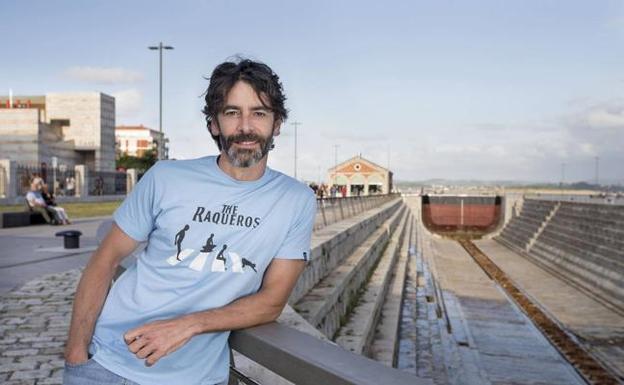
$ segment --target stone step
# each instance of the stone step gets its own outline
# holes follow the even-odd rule
[[[399,329],[401,321],[401,313],[404,300],[407,266],[415,237],[415,226],[413,217],[410,216],[399,254],[397,263],[394,266],[390,280],[389,289],[383,302],[380,318],[371,347],[369,356],[374,359],[388,366],[393,367],[397,367],[399,340]]]
[[[547,227],[538,239],[541,239],[543,243],[549,244],[575,255],[588,257],[593,263],[622,272],[624,269],[624,263],[622,251],[613,250],[603,245],[587,242],[565,232],[561,232],[554,228]]]
[[[566,214],[558,212],[552,219],[551,222],[560,224],[572,228],[578,229],[579,231],[586,232],[597,233],[606,238],[611,239],[620,240],[624,239],[624,225],[619,228],[612,228],[606,227],[599,223],[590,219],[581,219],[574,217],[567,216]]]
[[[624,231],[624,221],[617,219],[613,219],[604,215],[594,214],[568,210],[567,211],[563,210],[564,211],[558,211],[558,215],[564,218],[567,218],[574,221],[583,222],[589,222],[594,224],[599,227],[605,227],[614,229],[620,232]]]
[[[313,233],[311,241],[311,254],[308,262],[289,298],[288,303],[293,306],[307,293],[324,278],[328,275],[372,234],[376,230],[402,206],[402,198],[398,198],[350,218],[341,221],[327,226]]]
[[[561,248],[551,244],[546,243],[542,240],[535,244],[536,248],[532,249],[531,252],[539,250],[548,253],[557,258],[558,264],[564,269],[574,271],[582,276],[587,280],[593,282],[599,282],[595,284],[601,285],[608,283],[603,281],[609,281],[613,284],[619,285],[624,290],[624,270],[620,269],[614,269],[613,267],[598,263],[587,258],[585,253],[577,254],[571,253]]]
[[[348,312],[348,307],[352,300],[357,297],[358,291],[367,278],[368,273],[383,251],[385,246],[391,235],[399,224],[401,217],[405,210],[405,206],[401,203],[401,207],[363,242],[327,276],[321,280],[292,307],[309,322],[320,330],[327,336],[332,338],[339,327],[343,318]]]
[[[373,267],[368,281],[361,286],[360,296],[351,302],[352,311],[346,315],[347,321],[336,333],[335,342],[347,350],[357,354],[369,356],[371,344],[375,333],[375,329],[380,318],[383,302],[386,298],[394,266],[400,252],[408,222],[409,212],[406,210],[397,229],[392,235],[383,253]]]
[[[563,251],[546,246],[537,242],[534,248],[529,255],[551,269],[562,275],[569,280],[602,298],[622,310],[624,310],[624,287],[622,287],[623,277],[618,280],[613,280],[598,276],[589,270],[572,262],[574,258],[570,260],[570,256]]]

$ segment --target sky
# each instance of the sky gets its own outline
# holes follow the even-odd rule
[[[268,63],[279,76],[285,89],[290,117],[269,156],[269,166],[290,175],[294,175],[295,139],[293,122],[302,122],[297,131],[297,177],[311,182],[324,178],[327,169],[358,154],[393,171],[395,180],[424,180],[434,178],[549,182],[594,181],[597,156],[601,183],[624,183],[624,3],[620,1],[334,1],[151,1],[35,1],[0,1],[0,34],[3,38],[0,65],[0,95],[37,95],[52,92],[97,91],[116,96],[116,125],[143,125],[158,129],[158,52],[146,48],[162,42],[175,48],[163,53],[163,130],[170,140],[170,156],[181,160],[218,153],[207,131],[201,109],[210,74],[215,65],[239,55]]]

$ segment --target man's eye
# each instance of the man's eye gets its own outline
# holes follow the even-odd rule
[[[255,111],[254,114],[256,117],[266,117],[267,115],[268,114],[264,111]]]
[[[227,110],[222,113],[226,116],[236,116],[238,115],[238,111],[236,110]]]

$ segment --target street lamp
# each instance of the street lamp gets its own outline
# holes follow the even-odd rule
[[[297,179],[297,127],[303,123],[295,121],[290,124],[294,126],[294,137],[295,141],[294,146],[294,178]]]
[[[162,53],[163,49],[168,50],[172,50],[175,48],[171,46],[164,46],[161,41],[158,46],[149,46],[148,48],[151,50],[159,50],[159,131],[162,135]],[[161,159],[161,151],[158,151],[158,158]]]

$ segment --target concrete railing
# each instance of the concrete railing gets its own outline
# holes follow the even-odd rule
[[[229,341],[232,348],[281,377],[297,385],[345,385],[349,384],[368,385],[390,384],[397,385],[413,385],[426,384],[433,385],[432,380],[419,378],[402,371],[388,367],[378,362],[357,354],[352,353],[331,343],[323,341],[291,328],[277,323],[271,323],[264,325],[232,332]],[[245,378],[234,369],[235,373],[230,377],[236,377],[245,383]]]

